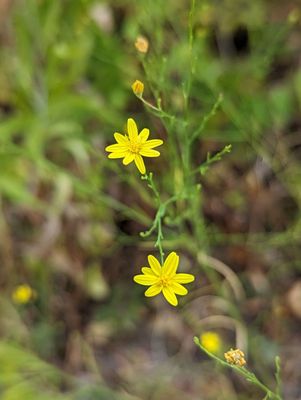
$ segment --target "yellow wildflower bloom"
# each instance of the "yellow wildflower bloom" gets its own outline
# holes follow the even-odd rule
[[[151,267],[142,267],[142,274],[134,276],[134,281],[141,285],[150,286],[145,292],[145,297],[150,297],[155,296],[162,292],[166,300],[173,306],[177,306],[178,302],[176,295],[185,295],[188,293],[187,289],[180,284],[185,284],[194,281],[195,277],[193,275],[185,273],[176,273],[179,262],[179,257],[175,252],[171,252],[166,259],[162,267],[154,256],[150,255],[148,257],[148,262]]]
[[[143,93],[144,89],[144,85],[143,82],[139,81],[140,80],[136,80],[132,85],[131,87],[132,87],[133,92],[136,96],[141,97]]]
[[[12,298],[15,303],[18,304],[26,304],[30,301],[35,297],[35,293],[33,289],[28,285],[27,284],[23,284],[16,287],[12,294]]]
[[[134,161],[137,167],[141,174],[145,174],[146,170],[144,162],[142,156],[147,157],[158,157],[160,154],[160,152],[152,148],[159,146],[163,144],[163,140],[157,139],[147,140],[149,135],[149,129],[145,128],[138,135],[138,129],[135,121],[131,117],[127,121],[127,135],[123,135],[117,132],[113,134],[118,144],[110,145],[106,147],[105,151],[112,152],[107,157],[111,159],[123,158],[123,164],[127,165]]]
[[[228,363],[234,365],[239,366],[243,367],[242,366],[246,364],[245,356],[243,352],[241,350],[237,349],[233,350],[231,347],[230,351],[226,352],[224,355],[225,358]]]
[[[221,341],[220,337],[217,333],[209,331],[202,334],[201,333],[200,339],[202,346],[208,351],[214,354],[216,354],[220,351],[221,347]]]
[[[138,51],[142,53],[147,53],[149,47],[149,43],[147,39],[143,36],[138,36],[135,42],[135,46]]]

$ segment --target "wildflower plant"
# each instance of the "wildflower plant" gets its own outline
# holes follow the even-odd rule
[[[151,192],[146,194],[144,188],[140,190],[154,208],[154,217],[148,228],[140,234],[147,248],[154,246],[159,252],[160,261],[152,254],[148,255],[148,266],[143,266],[140,274],[133,276],[134,283],[148,287],[144,293],[146,297],[153,297],[162,293],[166,301],[173,306],[178,306],[178,296],[185,296],[189,291],[182,285],[195,281],[194,274],[177,273],[180,258],[175,249],[182,247],[199,263],[198,267],[210,267],[223,276],[233,290],[234,295],[240,300],[244,293],[242,286],[234,272],[227,266],[215,258],[207,256],[208,238],[205,221],[202,212],[202,180],[214,163],[220,162],[232,149],[231,144],[226,144],[214,154],[208,152],[201,163],[194,154],[200,145],[200,140],[205,133],[208,126],[222,108],[228,112],[233,110],[217,86],[208,84],[207,90],[213,94],[210,106],[199,103],[195,92],[201,87],[198,76],[203,70],[197,70],[197,58],[202,49],[195,41],[195,11],[196,1],[192,0],[188,20],[188,29],[185,58],[182,67],[174,73],[177,66],[167,66],[169,60],[156,54],[160,45],[152,52],[157,43],[152,37],[152,46],[150,50],[148,40],[141,36],[136,39],[135,46],[139,53],[138,58],[145,75],[144,79],[150,89],[148,95],[144,95],[144,83],[137,79],[131,87],[134,94],[150,114],[161,122],[161,127],[167,137],[164,148],[164,156],[167,166],[165,173],[168,177],[165,181],[146,168],[143,157],[158,157],[160,153],[155,148],[163,144],[161,139],[149,139],[149,129],[145,128],[139,133],[135,119],[129,118],[127,122],[127,134],[114,133],[117,143],[106,147],[110,159],[123,159],[124,166],[134,162],[141,175],[141,180],[146,183]],[[277,387],[275,392],[271,390],[245,367],[246,361],[244,352],[239,349],[231,349],[225,353],[225,361],[218,356],[221,350],[221,338],[215,332],[204,332],[199,339],[195,337],[195,342],[207,355],[228,368],[233,369],[266,393],[266,399],[280,400],[280,363],[276,361],[276,375]],[[181,81],[175,92],[176,101],[169,95],[167,88],[172,86],[174,75]],[[241,324],[242,319],[238,309],[235,317]],[[197,103],[197,113],[193,112],[192,106]],[[169,249],[166,257],[164,247]],[[204,110],[200,117],[199,109]],[[136,187],[140,184],[135,181]]]
[[[188,290],[183,285],[194,281],[195,277],[193,275],[185,273],[177,273],[177,269],[179,264],[179,257],[175,252],[171,252],[167,257],[163,265],[161,265],[157,259],[152,255],[148,256],[149,267],[142,267],[142,274],[134,276],[134,281],[141,285],[150,286],[145,292],[145,297],[152,297],[157,295],[162,292],[164,297],[171,305],[176,306],[178,305],[178,301],[176,295],[183,296],[187,294]]]
[[[145,175],[146,171],[146,168],[142,157],[160,157],[160,152],[153,149],[163,144],[162,139],[156,139],[148,140],[150,132],[149,129],[145,128],[139,133],[135,120],[130,117],[127,121],[127,134],[125,135],[115,132],[114,136],[117,143],[106,147],[106,151],[111,153],[107,156],[111,159],[123,158],[123,165],[128,165],[134,161],[140,173]]]
[[[231,349],[223,355],[227,361],[225,361],[216,355],[211,352],[200,342],[199,338],[194,337],[194,342],[202,351],[219,364],[227,368],[231,368],[237,373],[245,378],[249,382],[255,386],[261,389],[265,394],[264,400],[272,399],[270,400],[282,400],[281,391],[280,364],[280,358],[278,357],[275,358],[276,373],[275,372],[276,384],[276,388],[274,391],[268,387],[262,382],[258,379],[256,375],[245,367],[246,363],[245,356],[243,351],[239,349]]]

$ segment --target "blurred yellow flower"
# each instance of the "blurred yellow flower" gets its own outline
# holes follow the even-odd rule
[[[221,347],[221,341],[220,337],[217,333],[209,331],[201,334],[200,339],[201,345],[208,351],[214,354],[216,354],[220,351]]]
[[[162,145],[163,141],[159,139],[147,140],[149,135],[149,129],[145,128],[138,134],[138,129],[135,121],[130,117],[127,122],[127,135],[123,135],[117,132],[113,134],[118,144],[110,145],[106,147],[105,151],[112,152],[107,157],[111,159],[123,158],[123,164],[127,165],[134,161],[137,167],[141,174],[145,174],[146,170],[144,162],[142,156],[147,157],[158,157],[161,153],[152,148]]]
[[[135,46],[138,51],[142,53],[147,53],[149,47],[149,43],[147,39],[143,36],[138,36],[135,42]]]
[[[22,285],[17,286],[14,290],[12,294],[12,298],[15,303],[18,304],[26,304],[32,300],[35,296],[35,292],[30,286],[26,284],[22,284]]]
[[[239,366],[243,367],[242,366],[246,364],[245,356],[243,352],[241,350],[237,349],[233,350],[231,347],[230,351],[226,352],[224,355],[225,358],[228,363],[234,365]]]
[[[193,275],[185,273],[176,273],[179,262],[179,257],[175,252],[171,252],[166,259],[162,267],[154,256],[150,255],[148,257],[148,262],[151,267],[142,267],[142,274],[134,276],[134,281],[141,285],[150,286],[145,292],[145,297],[150,297],[158,295],[162,291],[165,298],[172,306],[177,306],[178,302],[176,295],[186,295],[188,292],[186,288],[182,284],[193,282],[195,278]]]
[[[140,80],[136,80],[132,85],[131,87],[132,87],[133,92],[137,97],[141,97],[143,93],[144,89],[144,84]]]
[[[289,13],[288,18],[288,22],[293,25],[298,23],[300,20],[300,18],[301,14],[299,9],[297,8],[295,8]]]

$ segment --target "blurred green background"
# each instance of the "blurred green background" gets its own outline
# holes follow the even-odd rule
[[[301,398],[301,266],[301,167],[301,59],[301,9],[297,1],[231,0],[196,1],[192,17],[193,53],[189,54],[189,23],[190,1],[154,0],[139,1],[119,0],[105,2],[88,0],[0,0],[0,336],[0,400],[67,399],[77,400],[136,399],[151,400],[180,399],[229,400],[262,398],[259,392],[237,377],[217,367],[194,346],[192,337],[206,331],[215,331],[221,337],[220,354],[237,345],[243,346],[250,368],[272,386],[275,354],[281,355],[284,397],[292,400]],[[142,288],[132,282],[132,278],[145,263],[147,254],[156,254],[153,237],[142,239],[138,233],[149,229],[156,211],[156,205],[134,166],[123,167],[119,160],[108,160],[104,147],[114,142],[113,132],[123,132],[127,118],[134,117],[140,128],[150,127],[152,138],[164,138],[160,160],[147,160],[148,169],[154,172],[161,195],[168,199],[184,182],[180,158],[183,142],[201,123],[221,93],[224,99],[194,144],[191,158],[196,167],[205,161],[208,153],[214,154],[232,143],[232,151],[198,175],[193,213],[184,200],[166,210],[164,245],[180,254],[182,268],[197,275],[189,294],[175,310],[159,298],[145,299]],[[150,113],[132,93],[131,85],[136,78],[145,83],[145,98],[153,104],[160,96],[163,109],[176,117],[171,121]],[[143,35],[150,41],[147,55],[139,54],[134,45],[137,35]],[[190,84],[189,106],[185,114],[185,84]]]

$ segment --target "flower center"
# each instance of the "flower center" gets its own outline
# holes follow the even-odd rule
[[[140,152],[141,148],[141,144],[137,141],[130,141],[129,146],[129,151],[133,153],[138,154]]]
[[[170,282],[170,278],[165,276],[161,276],[160,279],[160,283],[161,283],[163,287],[165,287],[169,286]]]

